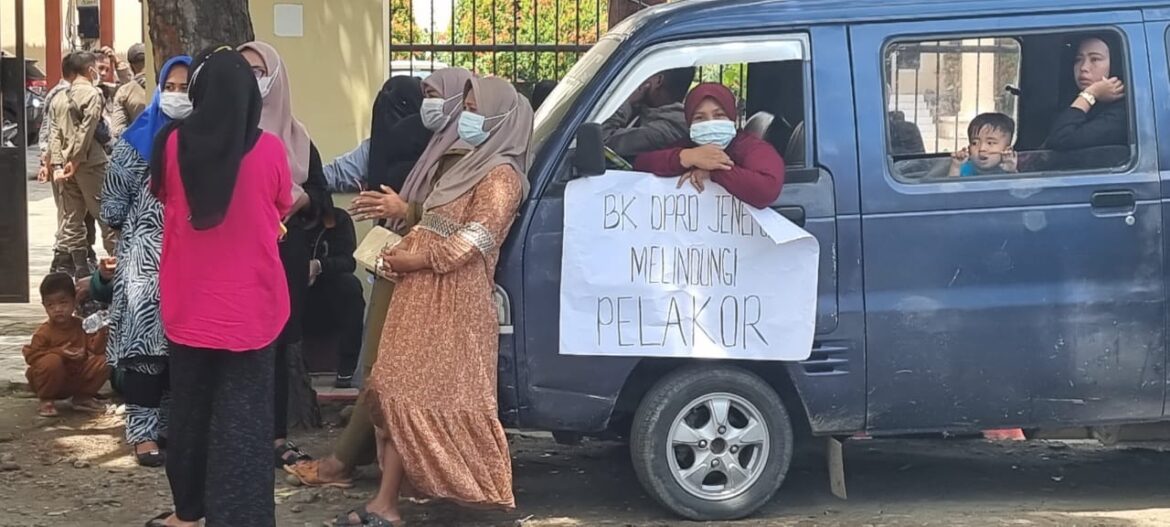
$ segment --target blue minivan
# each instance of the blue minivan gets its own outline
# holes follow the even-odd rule
[[[649,9],[615,27],[585,54],[540,109],[533,138],[532,191],[501,254],[496,295],[500,311],[499,393],[501,418],[506,426],[553,431],[559,439],[590,436],[628,438],[635,471],[649,494],[672,512],[690,519],[729,519],[750,515],[771,498],[785,479],[796,436],[878,435],[1128,424],[1166,420],[1167,248],[1170,148],[1160,149],[1159,135],[1170,138],[1170,2],[1121,0],[1012,0],[961,2],[950,0],[686,0]],[[560,282],[565,188],[576,177],[597,177],[599,127],[641,82],[658,71],[696,66],[702,79],[723,81],[739,94],[746,126],[771,143],[787,162],[786,186],[773,208],[814,235],[821,245],[815,342],[809,359],[799,362],[748,362],[569,356],[558,353],[559,290],[579,286]],[[995,157],[992,169],[958,176],[959,150],[976,157],[974,119],[996,113],[1013,122],[1011,166]],[[1112,95],[1085,87],[1115,76]]]

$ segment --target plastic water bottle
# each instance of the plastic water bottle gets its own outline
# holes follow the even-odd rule
[[[82,320],[83,329],[86,334],[95,334],[103,328],[108,326],[109,322],[109,315],[108,310],[100,310]]]

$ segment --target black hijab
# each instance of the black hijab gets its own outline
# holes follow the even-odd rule
[[[186,119],[174,121],[156,136],[151,169],[153,190],[157,194],[162,185],[166,141],[172,129],[178,132],[178,163],[184,190],[191,212],[190,222],[197,231],[211,229],[222,223],[231,201],[243,157],[253,148],[262,133],[259,127],[262,99],[252,70],[241,54],[229,46],[212,46],[197,54],[190,69],[189,96],[193,104],[193,111]]]
[[[424,97],[420,79],[410,76],[395,76],[386,82],[374,101],[370,140],[370,149],[368,161],[368,187],[375,190],[384,185],[400,192],[407,175],[431,137],[431,132],[423,126],[419,112]]]

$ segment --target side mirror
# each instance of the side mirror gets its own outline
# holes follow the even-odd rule
[[[601,125],[596,123],[585,123],[578,128],[576,138],[576,147],[573,161],[574,177],[584,177],[601,175],[606,172],[606,164]]]

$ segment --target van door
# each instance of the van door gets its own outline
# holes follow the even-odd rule
[[[1139,11],[1103,11],[1042,16],[987,18],[855,26],[851,31],[860,138],[861,180],[870,428],[881,430],[985,429],[990,427],[1155,418],[1162,415],[1166,311],[1163,281],[1163,220],[1146,44]],[[1129,80],[1125,104],[1130,131],[1111,147],[1105,134],[1093,149],[1047,150],[1047,131],[1077,97],[1072,55],[1087,31],[1106,33],[1119,42],[1112,73]],[[951,171],[951,153],[969,145],[969,122],[984,112],[1011,116],[1016,156],[989,149]],[[1001,118],[973,133],[1008,133]],[[921,139],[916,143],[904,139],[915,127]]]
[[[818,294],[817,332],[820,336],[834,331],[838,326],[836,205],[832,169],[841,170],[849,188],[856,188],[852,133],[839,133],[852,125],[852,111],[828,99],[823,104],[837,104],[825,129],[834,131],[840,139],[826,144],[849,154],[829,157],[837,166],[814,166],[813,137],[820,138],[813,118],[811,94],[813,81],[807,31],[786,31],[766,36],[725,36],[674,42],[651,47],[614,71],[594,72],[575,112],[562,116],[561,126],[573,130],[582,122],[603,122],[648,78],[666,70],[698,65],[697,78],[720,78],[739,95],[748,110],[749,129],[755,129],[788,159],[787,181],[775,209],[808,229],[821,243],[821,272]],[[559,355],[559,288],[574,286],[560,281],[565,186],[572,177],[572,153],[566,141],[563,152],[543,152],[538,165],[547,180],[534,182],[540,193],[524,232],[524,320],[516,325],[524,330],[521,419],[525,426],[558,430],[594,431],[605,423],[629,375],[641,361],[637,359]],[[809,412],[827,416],[817,423],[838,430],[853,430],[860,426],[864,384],[857,367],[862,361],[858,338],[851,341],[824,342],[807,365],[808,379],[824,380],[827,396],[818,400],[822,407]],[[826,72],[847,58],[846,33],[840,28],[833,36],[839,61],[825,60]],[[843,74],[823,74],[828,82],[848,85],[848,71]],[[771,83],[759,83],[760,78],[773,78]],[[859,247],[848,252],[855,257]]]
[[[1155,104],[1155,118],[1159,145],[1170,136],[1170,9],[1145,10],[1146,26],[1146,37],[1149,48],[1149,59],[1153,97]],[[1159,175],[1161,180],[1161,204],[1163,211],[1163,250],[1170,246],[1170,214],[1166,211],[1170,193],[1170,148],[1160,146],[1158,154]],[[1164,416],[1166,406],[1164,403]]]

